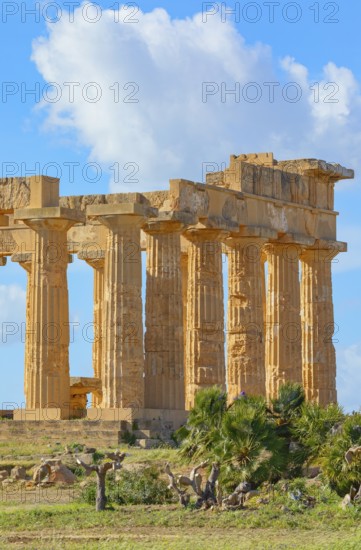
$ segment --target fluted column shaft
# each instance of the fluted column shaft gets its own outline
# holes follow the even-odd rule
[[[317,402],[322,405],[337,402],[336,381],[336,362],[335,351],[332,339],[334,332],[334,319],[332,293],[332,283],[331,268],[332,260],[335,255],[329,250],[307,250],[301,255],[302,267],[301,298],[302,326],[303,368],[303,381],[307,399]]]
[[[266,387],[268,399],[277,397],[280,386],[286,382],[293,382],[302,383],[302,363],[301,340],[300,305],[299,258],[299,249],[297,245],[275,243],[265,245],[268,263],[268,282],[266,324]]]
[[[92,360],[94,377],[103,380],[102,350],[103,346],[102,323],[104,300],[104,260],[102,259],[95,263],[93,261],[92,266],[94,269],[94,308],[93,317],[95,337],[94,339],[92,353]],[[101,398],[94,394],[93,397],[93,406],[99,406],[101,403]]]
[[[93,269],[93,313],[94,339],[92,349],[92,362],[94,377],[103,380],[104,376],[103,349],[103,326],[104,292],[104,266],[105,262],[104,258],[105,254],[103,250],[92,253],[80,253],[78,258],[85,260]],[[92,396],[92,407],[100,407],[102,399],[100,394],[94,392]]]
[[[181,252],[181,266],[182,288],[183,315],[183,339],[184,361],[184,365],[185,363],[186,342],[187,338],[187,306],[188,284],[188,254]],[[184,384],[185,382],[185,375],[184,377]]]
[[[106,215],[99,219],[109,228],[105,257],[104,280],[103,348],[102,353],[104,369],[102,408],[120,408],[137,407],[142,408],[144,404],[144,384],[143,373],[144,367],[143,344],[142,305],[141,289],[142,283],[140,235],[140,226],[141,220],[140,216],[124,215]]]
[[[226,241],[228,249],[228,305],[227,328],[227,389],[230,402],[243,391],[250,395],[265,395],[265,348],[263,302],[263,290],[264,276],[262,272],[264,265],[261,259],[262,240],[249,237],[232,237]]]
[[[146,293],[146,322],[145,345],[145,407],[156,409],[172,409],[185,410],[184,384],[183,313],[182,290],[180,232],[182,225],[176,222],[156,222],[147,226],[147,270]]]
[[[70,391],[69,360],[69,319],[67,273],[68,258],[67,247],[67,231],[74,222],[64,219],[36,219],[26,221],[27,225],[35,231],[35,247],[30,277],[28,284],[27,324],[28,323],[26,352],[28,355],[26,361],[27,368],[26,383],[27,409],[52,408],[69,409]]]
[[[187,332],[186,345],[186,409],[190,409],[194,404],[195,395],[198,390],[215,385],[225,388],[224,328],[224,310],[221,243],[217,241],[221,234],[219,230],[196,230],[191,232],[187,232],[185,236],[189,239],[188,256]]]

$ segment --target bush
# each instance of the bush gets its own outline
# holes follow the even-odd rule
[[[337,405],[333,404],[323,407],[315,403],[303,403],[300,415],[294,419],[293,424],[291,429],[292,435],[295,440],[299,445],[297,453],[299,456],[299,462],[309,464],[319,456],[331,433],[332,428],[340,423],[344,418],[344,414],[341,408]]]
[[[132,505],[144,504],[148,505],[155,504],[164,504],[174,501],[173,493],[169,490],[166,482],[159,478],[159,471],[153,466],[146,466],[141,470],[133,471],[121,470],[119,482],[115,480],[114,472],[109,474],[106,481],[106,493],[109,504]],[[89,504],[94,504],[96,495],[96,482],[95,480],[85,486],[80,496],[80,500]]]
[[[336,490],[339,495],[343,496],[350,491],[352,485],[358,488],[361,483],[361,458],[359,458],[351,464],[347,464],[345,458],[345,454],[350,447],[361,445],[361,413],[354,413],[346,418],[339,433],[329,436],[327,443],[323,451],[322,462],[322,471],[325,478],[333,489]]]

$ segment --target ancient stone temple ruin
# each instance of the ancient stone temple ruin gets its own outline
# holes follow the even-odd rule
[[[353,171],[315,159],[277,161],[269,153],[231,156],[229,167],[223,171],[208,173],[205,184],[181,179],[170,180],[169,190],[140,193],[76,196],[59,196],[59,180],[45,176],[0,180],[0,265],[5,266],[7,256],[27,271],[27,286],[25,364],[25,407],[15,411],[14,419],[38,420],[43,418],[66,419],[81,414],[108,420],[127,418],[165,418],[179,424],[193,403],[197,390],[215,385],[228,389],[230,401],[242,392],[274,397],[285,380],[303,383],[308,399],[324,404],[336,401],[336,362],[332,338],[334,330],[331,273],[332,262],[338,253],[346,251],[346,243],[337,241],[334,205],[334,185],[338,180],[353,178]],[[87,263],[94,276],[93,378],[69,377],[69,315],[67,270],[73,254]],[[146,251],[146,280],[142,281],[142,251]],[[92,393],[92,406],[86,410],[86,393]],[[228,303],[224,304],[224,286],[228,283]],[[143,327],[143,301],[145,295],[145,318]]]

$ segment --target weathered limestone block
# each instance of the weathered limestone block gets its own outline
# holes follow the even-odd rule
[[[302,303],[301,309],[302,317],[303,382],[307,399],[317,402],[322,405],[337,402],[336,385],[336,360],[333,342],[333,336],[335,329],[333,309],[331,268],[333,260],[338,253],[334,246],[327,249],[318,248],[305,250],[301,255],[302,267],[301,293]]]
[[[301,321],[300,316],[299,254],[301,248],[297,245],[291,244],[272,243],[265,246],[268,263],[268,287],[266,321],[266,382],[267,398],[277,397],[280,386],[288,381],[302,383]]]
[[[194,229],[186,232],[185,236],[189,240],[188,255],[187,331],[186,352],[186,366],[185,370],[186,382],[186,410],[193,406],[196,392],[201,389],[215,385],[225,388],[224,328],[223,280],[222,273],[222,249],[220,239],[224,238],[224,231],[209,229]]]
[[[24,467],[20,466],[15,466],[15,467],[11,469],[11,478],[17,480],[17,481],[26,479],[26,470]]]
[[[184,410],[185,404],[184,390],[183,315],[180,233],[184,224],[174,221],[153,221],[144,228],[147,232],[147,269],[146,302],[145,365],[145,407],[155,409],[177,409]]]
[[[144,211],[140,204],[125,204],[121,205],[105,205],[89,207],[87,212],[89,216],[98,218],[108,229],[108,235],[105,256],[104,281],[103,342],[103,358],[104,370],[102,374],[103,392],[102,408],[112,409],[133,407],[141,409],[144,405],[144,384],[143,373],[144,367],[143,344],[142,305],[141,287],[142,283],[140,232]]]
[[[226,240],[228,251],[228,279],[227,356],[228,365],[227,372],[227,385],[229,400],[231,401],[243,391],[250,395],[265,395],[265,347],[263,303],[264,265],[261,257],[264,240],[253,237],[232,237]]]
[[[30,178],[8,178],[0,179],[0,213],[4,213],[13,212],[17,208],[23,208],[29,205],[30,199]]]

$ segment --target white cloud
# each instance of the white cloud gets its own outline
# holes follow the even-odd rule
[[[361,384],[361,343],[352,345],[345,349],[340,351],[337,356],[338,374],[337,378],[338,384],[338,400],[345,409],[346,411],[359,410],[361,406],[360,392]]]
[[[91,159],[109,168],[115,161],[121,165],[121,183],[112,186],[112,190],[166,188],[169,177],[201,178],[203,162],[224,162],[231,153],[273,150],[278,158],[314,156],[353,165],[358,161],[361,139],[359,129],[361,118],[358,84],[350,70],[331,63],[320,69],[320,101],[315,104],[308,68],[288,55],[279,63],[272,58],[271,47],[260,43],[248,44],[230,22],[223,23],[216,15],[203,24],[201,14],[181,20],[173,20],[164,9],[156,9],[149,13],[137,13],[138,24],[115,23],[113,10],[104,11],[100,20],[93,24],[86,22],[79,7],[72,23],[64,19],[48,27],[48,36],[37,39],[33,45],[33,59],[45,80],[62,85],[63,93],[59,102],[47,104],[48,112],[47,124],[51,127],[74,132],[79,142],[89,148]],[[99,102],[91,103],[83,98],[80,89],[91,95],[96,89],[84,88],[88,82],[96,82],[103,94]],[[131,175],[132,169],[123,170],[124,164],[134,162],[139,164],[138,183],[124,182],[124,176]],[[283,87],[290,82],[296,82],[303,88],[300,101],[293,103],[284,98],[295,94],[295,89]],[[202,86],[203,82],[212,82],[219,91],[202,103]],[[239,82],[241,93],[239,103],[229,94],[221,101],[222,84],[230,91]],[[251,82],[256,83],[262,96],[259,102],[253,103],[244,99],[242,92],[250,97],[256,93],[256,87],[244,87]],[[131,85],[124,91],[123,86],[132,81],[140,88],[134,97],[139,103],[124,103],[124,98],[138,88]],[[336,94],[337,103],[328,103],[332,88],[326,88],[329,82],[335,82],[339,88]],[[69,88],[63,87],[63,82],[77,82],[81,85],[74,88],[74,101],[69,103]],[[269,102],[270,91],[265,82],[280,82],[275,89],[275,102]],[[119,82],[119,89],[115,91],[114,82]],[[119,103],[113,100],[119,91]]]

